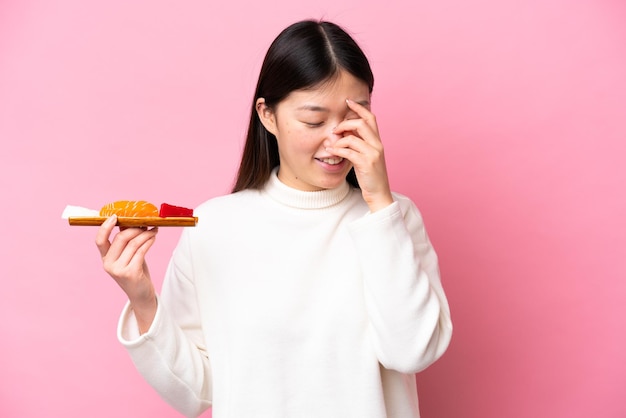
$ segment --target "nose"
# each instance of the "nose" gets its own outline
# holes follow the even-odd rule
[[[324,146],[327,147],[334,145],[336,141],[342,137],[342,135],[341,134],[337,134],[334,132],[336,127],[337,126],[332,126],[327,133],[326,138],[324,141]]]

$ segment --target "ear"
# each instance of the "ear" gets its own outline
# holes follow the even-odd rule
[[[264,125],[265,129],[271,133],[276,136],[277,130],[277,126],[275,114],[273,110],[267,105],[264,98],[258,98],[256,101],[256,111],[262,124]]]

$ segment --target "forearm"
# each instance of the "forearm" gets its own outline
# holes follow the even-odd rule
[[[448,305],[440,283],[437,258],[427,238],[418,213],[408,213],[405,220],[398,202],[385,210],[358,221],[350,228],[360,259],[364,276],[364,296],[369,317],[372,342],[381,362],[385,367],[408,373],[419,371],[433,362],[445,351],[451,337],[451,325]]]
[[[208,357],[203,347],[198,346],[191,341],[174,321],[170,314],[159,301],[157,311],[151,325],[147,331],[140,335],[138,319],[129,303],[124,309],[118,325],[118,338],[125,347],[137,369],[144,378],[163,398],[167,402],[186,416],[197,416],[211,405],[211,375]]]
[[[147,293],[136,294],[141,306],[131,306],[135,301],[129,303],[122,316],[118,330],[119,339],[127,349],[137,368],[142,375],[168,403],[187,416],[196,416],[210,405],[212,393],[211,383],[212,375],[202,331],[201,316],[195,301],[196,290],[190,274],[191,268],[188,262],[186,239],[181,239],[181,243],[177,248],[167,270],[160,294],[150,293],[150,289],[146,288]],[[154,294],[154,305],[148,296]]]

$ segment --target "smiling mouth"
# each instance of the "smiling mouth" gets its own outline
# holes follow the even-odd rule
[[[336,165],[341,163],[344,159],[340,157],[335,157],[333,158],[318,158],[318,160],[327,164],[332,165]]]

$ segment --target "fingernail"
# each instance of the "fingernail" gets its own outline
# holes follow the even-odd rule
[[[107,225],[115,224],[117,221],[117,215],[113,214],[106,220]]]

